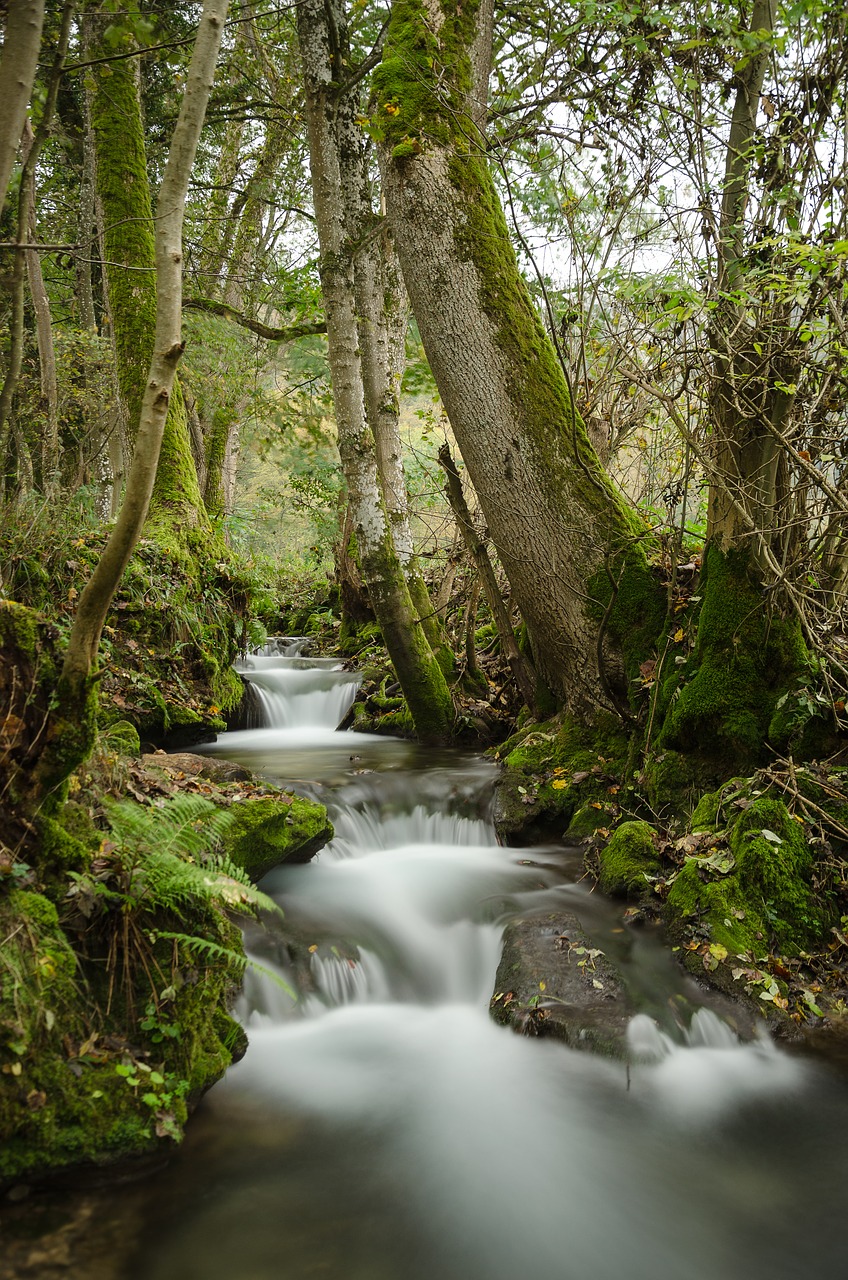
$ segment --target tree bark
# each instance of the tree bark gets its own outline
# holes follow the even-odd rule
[[[478,534],[463,494],[461,480],[448,446],[444,444],[439,451],[439,461],[446,475],[446,494],[469,555],[477,571],[478,579],[484,590],[500,639],[503,652],[508,662],[522,699],[530,711],[537,712],[535,671],[519,649],[485,544]]]
[[[770,55],[775,0],[754,0],[749,33],[761,39],[761,47],[753,51],[735,76],[736,88],[728,138],[717,248],[717,305],[712,335],[713,371],[711,394],[714,466],[722,482],[710,485],[707,536],[723,553],[745,545],[753,562],[763,568],[762,552],[779,538],[780,508],[787,495],[781,480],[786,467],[780,443],[763,424],[764,417],[779,431],[790,400],[775,384],[793,380],[790,367],[776,368],[771,357],[777,350],[786,362],[786,331],[778,314],[760,315],[758,324],[749,318],[751,302],[745,298],[745,231],[758,106]]]
[[[351,221],[357,219],[361,198],[358,182],[361,171],[356,160],[362,141],[354,97],[339,90],[344,73],[343,45],[346,22],[343,5],[337,0],[306,0],[298,6],[298,33],[303,67],[314,201],[321,255],[319,268],[326,315],[330,361],[340,452],[352,510],[362,571],[382,634],[420,738],[437,743],[451,738],[454,707],[445,680],[417,620],[404,577],[393,546],[378,479],[373,440],[367,425],[355,300],[355,283],[350,241]]]
[[[139,422],[157,326],[157,250],[141,115],[136,59],[111,61],[91,68],[93,84],[91,111],[95,143],[97,187],[104,219],[104,270],[121,395],[131,438]],[[186,412],[180,385],[176,380],[168,398],[168,411],[160,452],[160,462],[150,503],[151,514],[177,525],[195,525],[203,516],[202,501],[192,457]],[[94,30],[91,53],[97,53],[98,35],[104,23],[111,21],[96,0],[89,12]]]
[[[7,6],[4,41],[0,55],[0,212],[4,206],[30,99],[38,63],[44,14],[44,0],[10,0]]]
[[[48,486],[59,470],[58,385],[50,306],[37,249],[27,249],[24,253],[30,294],[34,309],[42,396],[47,415],[46,428],[42,438],[39,461],[42,485]],[[26,121],[22,151],[24,158],[24,170],[22,175],[23,215],[25,219],[24,240],[29,244],[36,244],[36,218],[35,163],[30,163],[34,139],[31,125]]]
[[[79,601],[63,667],[61,684],[79,695],[90,682],[105,618],[117,585],[138,540],[151,499],[178,364],[183,348],[181,333],[182,263],[182,226],[188,185],[214,75],[229,0],[205,0],[180,110],[159,195],[155,221],[156,313],[154,348],[144,392],[132,464],[128,478],[126,496],[103,553]]]
[[[571,713],[590,721],[607,701],[595,658],[598,622],[611,592],[604,561],[612,557],[620,589],[607,639],[613,678],[623,684],[624,665],[632,676],[636,654],[626,652],[646,620],[640,611],[655,612],[652,587],[640,543],[645,534],[603,472],[572,401],[568,385],[521,276],[475,122],[484,93],[474,78],[486,75],[487,8],[454,0],[395,0],[383,64],[377,71],[378,118],[388,208],[403,272],[428,359],[515,600],[528,627],[539,673]]]
[[[377,466],[393,544],[424,634],[443,670],[450,675],[454,658],[445,639],[440,619],[435,611],[416,556],[409,518],[408,500],[400,434],[400,386],[406,361],[406,333],[409,315],[408,301],[388,228],[379,224],[369,202],[363,155],[360,188],[362,195],[354,269],[366,413],[374,438]]]

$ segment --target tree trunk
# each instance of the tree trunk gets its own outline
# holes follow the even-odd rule
[[[352,215],[357,221],[361,198],[357,185],[360,169],[356,159],[362,142],[353,95],[339,90],[344,65],[345,13],[338,0],[307,0],[298,6],[298,32],[303,66],[314,202],[321,251],[320,274],[326,313],[330,364],[341,458],[351,504],[362,570],[382,635],[408,704],[418,734],[424,741],[446,741],[452,733],[453,705],[445,680],[418,622],[392,541],[379,484],[373,442],[366,420],[350,237]]]
[[[156,318],[153,354],[144,392],[132,464],[128,478],[125,499],[101,557],[80,599],[65,658],[59,686],[60,701],[71,708],[85,706],[91,701],[92,673],[95,666],[102,628],[112,597],[139,537],[151,499],[178,364],[183,348],[181,333],[182,263],[182,225],[188,185],[213,79],[229,0],[205,0],[196,38],[184,94],[159,195],[155,221]]]
[[[498,633],[504,655],[507,659],[523,702],[532,711],[537,712],[536,678],[531,666],[519,649],[485,544],[478,534],[462,491],[462,483],[449,449],[445,443],[439,451],[439,461],[446,475],[446,494],[469,555],[486,596]]]
[[[0,213],[4,206],[36,74],[39,55],[44,14],[44,3],[33,0],[9,0],[6,10],[4,41],[0,55]]]
[[[646,532],[628,510],[600,466],[572,400],[568,384],[520,274],[476,125],[484,90],[471,79],[488,66],[485,50],[489,20],[486,6],[454,0],[417,0],[393,5],[388,40],[377,78],[383,171],[388,207],[405,281],[430,364],[514,598],[528,626],[538,670],[549,687],[575,715],[590,720],[606,704],[605,685],[637,674],[641,633],[658,629],[657,605],[640,542]],[[601,674],[596,659],[598,625],[611,591],[605,562],[612,562],[617,591],[606,640],[611,673]]]
[[[366,413],[374,438],[377,466],[393,544],[424,634],[447,676],[453,669],[453,657],[428,591],[415,552],[409,520],[408,500],[400,434],[400,386],[406,361],[406,333],[410,309],[388,228],[384,225],[377,236],[378,223],[368,200],[364,159],[362,155],[360,226],[355,239],[359,247],[355,255],[354,268]]]
[[[759,568],[766,568],[766,553],[779,537],[781,510],[786,501],[785,464],[780,443],[763,424],[764,417],[779,431],[790,400],[775,384],[792,381],[792,369],[775,367],[770,359],[769,320],[777,326],[774,348],[785,353],[786,328],[776,315],[760,316],[758,324],[749,317],[750,301],[739,297],[745,286],[745,231],[757,117],[762,87],[770,56],[775,0],[755,0],[749,34],[761,42],[736,74],[736,91],[728,138],[717,248],[717,305],[711,343],[713,358],[711,401],[713,429],[713,459],[717,478],[710,486],[707,538],[725,553],[744,545]]]
[[[93,84],[91,110],[96,159],[97,188],[104,219],[104,268],[120,389],[131,436],[139,422],[152,353],[157,320],[157,269],[155,235],[140,106],[136,59],[113,60],[91,68]],[[169,395],[167,419],[161,445],[160,462],[150,503],[151,514],[177,526],[196,524],[204,512],[191,452],[186,410],[178,380]],[[104,24],[112,21],[97,4],[90,13],[96,30],[89,54],[96,55]]]

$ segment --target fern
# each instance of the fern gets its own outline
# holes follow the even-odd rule
[[[220,851],[219,846],[233,820],[231,812],[202,797],[178,795],[171,798],[158,808],[143,807],[133,802],[111,802],[108,806],[108,815],[112,834],[121,851],[125,869],[131,871],[131,897],[136,896],[139,905],[178,914],[187,907],[200,904],[247,913],[261,911],[281,916],[280,906],[254,886],[245,872]]]
[[[156,937],[172,940],[201,955],[212,960],[224,959],[228,964],[239,967],[237,971],[243,974],[248,967],[269,978],[287,994],[296,1003],[298,999],[297,993],[279,974],[250,957],[235,952],[212,941],[197,936],[159,930]]]

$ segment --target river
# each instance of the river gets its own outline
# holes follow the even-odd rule
[[[580,859],[565,849],[517,850],[499,846],[488,816],[494,765],[465,753],[425,751],[409,743],[333,731],[355,692],[355,680],[328,660],[310,663],[292,645],[250,658],[245,673],[273,724],[223,735],[212,749],[322,799],[331,810],[337,837],[309,866],[278,868],[262,884],[286,912],[281,935],[247,934],[253,958],[240,1010],[251,1040],[247,1055],[206,1098],[174,1160],[142,1188],[116,1189],[105,1204],[125,1223],[67,1273],[86,1280],[269,1280],[465,1280],[817,1280],[846,1274],[848,1091],[844,1077],[762,1040],[745,1046],[707,1009],[674,1037],[642,1015],[632,1023],[629,1066],[497,1027],[488,1014],[504,924],[512,917],[566,904],[597,929],[615,909],[598,903],[581,883]],[[661,1006],[679,978],[655,938],[642,939],[633,952],[648,1005]],[[110,1272],[108,1250],[123,1261]]]

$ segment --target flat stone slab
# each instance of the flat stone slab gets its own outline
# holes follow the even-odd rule
[[[235,782],[251,781],[254,775],[242,765],[228,760],[185,752],[170,753],[159,752],[142,755],[143,767],[160,769],[170,774],[181,773],[189,777],[201,777],[220,784]]]
[[[618,971],[592,943],[575,915],[564,911],[512,921],[507,928],[490,1009],[495,1020],[524,1034],[552,1036],[573,1047],[621,1058],[627,1057],[626,1030],[630,1017],[636,1012],[626,994]]]

